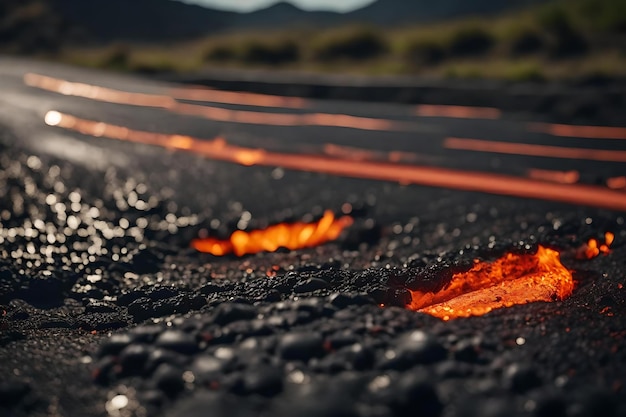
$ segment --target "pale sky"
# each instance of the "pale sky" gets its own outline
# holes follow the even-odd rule
[[[290,0],[288,1],[305,10],[331,10],[343,12],[353,10],[373,2],[375,0]],[[278,0],[180,0],[189,3],[197,4],[208,7],[240,11],[244,12],[262,8],[278,2]]]

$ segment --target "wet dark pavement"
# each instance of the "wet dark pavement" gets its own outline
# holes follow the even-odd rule
[[[0,114],[2,151],[0,161],[0,307],[0,413],[7,416],[246,415],[374,416],[624,415],[625,334],[624,243],[626,236],[623,211],[609,210],[626,197],[616,185],[624,174],[623,162],[452,150],[441,145],[450,137],[626,152],[625,138],[567,138],[529,131],[530,123],[562,122],[506,113],[495,119],[414,116],[415,107],[389,104],[310,101],[308,109],[282,109],[210,103],[214,107],[273,113],[340,113],[409,123],[409,129],[391,131],[325,126],[277,126],[209,120],[162,109],[101,102],[25,86],[22,77],[27,72],[126,91],[164,95],[171,87],[157,83],[30,62],[3,61],[0,67]],[[357,148],[369,151],[357,161],[373,158],[390,165],[389,151],[402,151],[415,157],[409,164],[468,172],[493,173],[534,180],[539,188],[548,180],[532,178],[531,171],[578,172],[575,186],[585,184],[611,193],[612,201],[573,205],[559,202],[426,186],[317,172],[317,166],[292,169],[217,161],[192,152],[82,134],[43,123],[49,111],[137,130],[210,139],[221,135],[230,144],[253,149],[354,160]],[[560,249],[563,264],[573,271],[577,286],[569,299],[550,303],[533,303],[494,311],[484,316],[447,321],[405,309],[418,276],[464,267],[474,259],[493,259],[508,250],[534,251],[538,243]],[[189,241],[202,234],[224,237],[238,228],[250,230],[281,222],[318,219],[326,209],[353,216],[356,222],[336,241],[310,249],[221,258],[190,250]],[[576,248],[607,231],[617,235],[610,254],[585,261],[575,259]],[[572,188],[587,199],[587,189]]]

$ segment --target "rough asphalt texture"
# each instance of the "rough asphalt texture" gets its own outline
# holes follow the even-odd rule
[[[622,213],[545,202],[222,163],[150,147],[55,132],[41,126],[41,108],[34,115],[6,101],[0,103],[0,312],[0,416],[205,416],[626,416],[625,388],[626,358],[625,220]],[[533,251],[539,243],[562,249],[562,262],[573,271],[578,284],[572,297],[562,302],[529,304],[492,312],[485,316],[447,322],[404,309],[412,289],[436,286],[447,273],[467,268],[474,258],[493,259],[507,250]],[[311,249],[221,259],[189,250],[188,242],[202,232],[225,236],[235,229],[245,210],[253,213],[250,230],[280,221],[315,219],[327,208],[341,213],[342,208],[357,220],[339,241]],[[117,107],[69,98],[61,100],[48,93],[33,93],[39,105],[82,109],[87,115],[152,126],[211,131],[215,126],[181,118],[173,125],[152,110]],[[587,262],[574,259],[574,251],[590,237],[600,236],[607,230],[617,234],[612,253]],[[584,173],[619,171],[620,166],[578,165]],[[513,162],[487,168],[503,171],[519,169]],[[547,161],[556,168],[568,169],[570,161]],[[469,158],[459,164],[481,164],[485,160]]]

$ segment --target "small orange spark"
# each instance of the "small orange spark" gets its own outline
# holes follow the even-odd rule
[[[273,252],[283,247],[293,250],[316,246],[337,239],[344,228],[349,226],[354,222],[350,216],[344,216],[336,219],[332,211],[326,211],[319,221],[312,223],[297,222],[292,224],[281,223],[262,230],[256,230],[249,232],[239,230],[234,232],[227,241],[213,238],[196,239],[191,242],[191,246],[201,252],[210,253],[216,256],[222,256],[232,253],[238,256],[266,251]]]
[[[604,243],[600,243],[597,239],[593,238],[589,239],[587,243],[583,244],[577,251],[576,256],[577,259],[592,259],[602,254],[606,255],[610,253],[610,247],[614,241],[615,235],[611,232],[606,232],[604,236]]]

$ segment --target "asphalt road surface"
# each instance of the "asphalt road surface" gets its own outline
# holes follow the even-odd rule
[[[560,124],[550,116],[503,112],[495,108],[320,101],[208,90],[43,63],[0,57],[0,416],[414,416],[602,416],[625,415],[626,256],[626,128],[618,126],[577,126]],[[452,286],[453,278],[487,261],[536,259],[543,246],[555,251],[575,283],[572,295],[498,309],[481,316],[444,319],[410,309],[419,293],[434,293]],[[323,243],[320,226],[313,232],[317,246],[220,257],[189,246],[198,236],[226,240],[236,229],[249,232],[283,224],[324,223],[326,211],[349,221],[340,235]],[[596,257],[589,239],[605,245]]]

